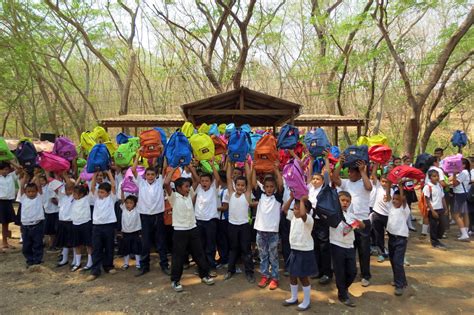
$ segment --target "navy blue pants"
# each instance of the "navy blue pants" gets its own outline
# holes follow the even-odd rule
[[[376,212],[372,213],[373,219],[372,224],[374,235],[375,233],[375,244],[378,248],[380,256],[381,254],[382,256],[385,252],[385,232],[387,224],[388,218],[388,216],[382,215]]]
[[[389,250],[389,256],[394,278],[395,288],[404,288],[407,286],[407,282],[404,267],[404,262],[405,254],[407,246],[407,237],[393,235],[389,234],[388,248]]]
[[[92,260],[93,264],[91,270],[91,274],[98,276],[101,274],[101,267],[107,272],[114,268],[113,262],[114,254],[114,240],[116,223],[109,223],[111,224],[93,225],[92,232]]]
[[[245,269],[246,274],[254,274],[254,266],[252,257],[251,246],[251,242],[252,230],[250,224],[246,223],[241,225],[234,225],[229,223],[228,229],[230,242],[230,250],[228,271],[232,273],[236,273],[236,263],[239,257],[241,257],[244,263]]]
[[[322,220],[316,219],[313,228],[312,233],[314,245],[314,251],[319,271],[319,277],[326,276],[332,278],[333,272],[331,266],[331,259],[329,237],[329,226],[326,222]]]
[[[162,269],[168,269],[169,265],[167,255],[166,233],[166,229],[164,224],[163,213],[159,213],[161,214],[149,215],[140,214],[142,227],[142,252],[140,264],[143,269],[149,271],[150,267],[150,255],[151,247],[154,246],[159,254],[160,260],[160,265]]]
[[[21,225],[21,233],[23,242],[22,247],[22,252],[26,260],[28,266],[34,265],[41,264],[43,259],[43,251],[44,247],[43,243],[44,231],[44,220],[39,223],[34,225],[27,225],[29,226]]]
[[[217,223],[217,237],[216,241],[217,249],[220,258],[219,261],[220,264],[227,264],[229,260],[229,245],[228,228],[228,224],[229,224],[227,220],[218,220]]]
[[[360,273],[362,278],[368,280],[371,278],[370,267],[370,244],[371,242],[370,238],[371,224],[370,220],[364,220],[365,228],[361,230],[357,229],[355,231],[355,240],[354,244],[356,249],[358,252],[360,269]]]
[[[289,238],[291,222],[290,221],[286,219],[286,215],[282,212],[281,213],[279,228],[279,230],[282,252],[282,253],[284,260],[284,270],[287,271],[289,270],[289,258],[291,251],[290,243],[289,242]]]
[[[444,234],[445,230],[443,223],[443,218],[446,217],[444,208],[439,210],[435,210],[437,213],[439,217],[438,218],[434,218],[431,211],[429,211],[428,215],[429,221],[431,246],[435,246],[440,244],[440,240]]]
[[[209,267],[212,269],[216,267],[217,263],[215,259],[216,249],[217,224],[218,219],[212,219],[208,221],[197,220],[197,225],[200,235],[203,248]]]
[[[338,298],[343,301],[347,300],[349,297],[348,293],[348,289],[353,282],[357,274],[355,255],[355,248],[344,248],[330,243],[330,249],[333,265],[335,277],[336,284],[338,291]]]

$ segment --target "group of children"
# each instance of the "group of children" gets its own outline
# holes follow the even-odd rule
[[[124,193],[121,187],[125,170],[118,169],[95,173],[91,181],[84,182],[67,172],[50,176],[38,168],[32,173],[13,163],[0,163],[0,214],[3,236],[3,249],[8,248],[8,223],[14,222],[13,200],[20,202],[19,213],[24,254],[28,267],[43,263],[43,236],[50,235],[51,247],[63,248],[57,267],[71,265],[71,271],[91,271],[87,280],[95,280],[103,271],[110,274],[116,273],[114,262],[116,235],[119,231],[118,255],[123,256],[123,271],[129,268],[131,255],[135,258],[138,277],[150,272],[150,253],[153,246],[158,252],[162,271],[171,277],[172,288],[178,292],[183,290],[180,280],[191,255],[202,283],[214,285],[215,269],[228,268],[223,280],[228,281],[238,273],[237,262],[242,261],[246,278],[249,283],[255,283],[253,245],[258,249],[261,276],[257,286],[273,290],[278,288],[280,278],[279,243],[283,253],[285,275],[289,275],[291,297],[283,302],[284,306],[295,305],[302,312],[310,307],[311,278],[318,278],[321,284],[329,284],[334,274],[340,302],[351,307],[356,306],[347,291],[357,275],[356,255],[358,251],[361,282],[362,286],[369,286],[371,277],[370,268],[371,244],[375,243],[380,255],[385,255],[385,231],[388,235],[388,254],[393,272],[394,293],[399,297],[407,286],[404,263],[409,231],[410,211],[405,194],[411,180],[405,178],[396,183],[389,182],[384,173],[378,174],[379,165],[371,167],[361,160],[348,170],[348,178],[341,179],[340,175],[345,156],[340,156],[340,163],[332,170],[326,153],[323,172],[314,174],[308,167],[307,174],[308,194],[297,200],[283,179],[278,160],[274,165],[273,172],[258,175],[252,164],[247,162],[239,169],[230,161],[221,162],[220,172],[211,160],[211,173],[201,172],[193,164],[183,167],[149,167],[141,177],[137,172],[138,158],[131,167],[138,194]],[[429,201],[429,227],[433,246],[442,247],[443,226],[441,222],[447,208],[440,180],[444,175],[434,168],[427,172],[428,183],[423,190]],[[334,189],[342,210],[342,219],[336,227],[330,226],[326,220],[315,213],[322,189]],[[453,217],[461,228],[460,240],[470,239],[466,227],[467,207],[457,195],[471,183],[464,174],[455,174],[452,181],[455,188]],[[169,237],[165,222],[165,210],[169,204],[172,209],[172,249],[167,241]],[[304,295],[303,301],[298,301],[298,278],[302,286]],[[88,253],[86,263],[81,260],[84,252]],[[168,253],[172,253],[171,268],[168,259]],[[469,161],[465,160],[466,170],[470,170]],[[69,249],[74,253],[69,263]],[[303,164],[290,149],[293,157]]]

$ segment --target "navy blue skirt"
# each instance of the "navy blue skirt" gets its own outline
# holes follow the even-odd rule
[[[288,259],[288,263],[289,267],[288,269],[290,276],[297,277],[305,277],[314,275],[318,273],[318,268],[315,256],[314,251],[302,251],[291,249],[290,255]]]
[[[4,224],[14,222],[15,220],[15,214],[13,206],[13,200],[0,200],[0,224]]]
[[[92,246],[92,221],[87,221],[89,222],[79,225],[73,225],[72,231],[73,237],[73,245],[74,247],[83,246]]]
[[[122,238],[119,242],[119,249],[118,254],[122,256],[133,254],[136,255],[141,255],[142,251],[142,240],[140,235],[140,231],[136,231],[138,232],[127,233],[123,232],[122,234]]]
[[[55,247],[60,248],[66,247],[68,248],[73,247],[73,225],[71,221],[58,221],[58,225],[57,232],[55,240]]]
[[[56,235],[57,231],[58,224],[59,218],[59,213],[55,212],[57,213],[45,213],[45,230],[44,234],[47,235]]]

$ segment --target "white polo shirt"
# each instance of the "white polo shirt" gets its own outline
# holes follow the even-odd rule
[[[196,220],[195,216],[193,203],[192,199],[195,193],[192,187],[187,197],[182,195],[177,192],[173,192],[169,197],[168,195],[168,200],[173,209],[172,214],[172,222],[174,230],[190,230],[196,227]]]
[[[106,198],[100,199],[97,195],[95,201],[93,215],[93,224],[96,225],[108,224],[117,222],[115,211],[115,206],[116,196],[111,193]]]
[[[401,206],[400,208],[395,208],[391,203],[387,224],[387,232],[393,235],[408,237],[409,233],[408,225],[407,224],[407,220],[410,214],[410,210],[407,205],[406,207]]]
[[[204,190],[201,185],[198,185],[196,192],[195,211],[195,215],[197,220],[208,221],[215,218],[218,218],[219,216],[217,208],[218,203],[217,199],[218,195],[215,181],[213,181],[211,185],[207,191]]]
[[[351,213],[347,212],[343,212],[344,217],[347,222],[341,221],[336,228],[330,227],[329,230],[330,233],[329,238],[330,243],[337,246],[345,248],[354,248],[355,235],[353,230],[350,226],[357,218]],[[343,235],[345,230],[347,234]]]
[[[26,226],[30,225],[34,225],[45,219],[43,208],[43,203],[42,196],[43,195],[39,194],[33,199],[28,198],[25,193],[20,197],[20,201],[22,205],[21,214],[21,223]]]
[[[0,200],[15,200],[16,195],[15,182],[19,179],[14,171],[5,176],[0,176]]]
[[[121,205],[122,213],[121,225],[122,227],[122,232],[127,233],[131,233],[136,232],[141,230],[141,222],[140,215],[137,210],[135,206],[135,208],[131,210],[127,210],[124,204]]]
[[[58,193],[59,216],[59,221],[72,221],[72,204],[74,199],[72,194],[68,196],[68,195],[65,194],[65,190],[64,186],[62,187],[61,187]]]
[[[165,212],[164,211],[164,197],[163,180],[161,175],[155,179],[155,181],[150,185],[145,179],[140,176],[134,179],[139,189],[139,196],[137,205],[137,209],[140,214],[149,215],[153,215]]]
[[[238,197],[234,191],[230,197],[229,204],[229,223],[236,225],[240,225],[245,224],[249,222],[248,214],[249,210],[249,204],[245,195],[246,194],[242,194]]]
[[[434,210],[439,210],[444,208],[443,203],[442,201],[444,196],[444,192],[442,187],[439,183],[435,185],[430,182],[426,184],[423,188],[423,193],[426,198],[428,198]]]
[[[463,194],[468,192],[470,187],[470,173],[468,170],[464,169],[463,171],[456,175],[456,178],[459,183],[458,185],[453,187],[453,192],[456,194]]]
[[[57,199],[58,197],[54,190],[51,189],[50,184],[48,184],[43,187],[43,202],[44,210],[46,214],[58,213],[59,211],[59,205],[54,204],[52,201],[53,198]]]
[[[254,227],[255,230],[263,232],[279,232],[280,213],[282,204],[282,194],[274,194],[268,197],[259,187],[255,192],[255,196],[258,201],[256,216]]]
[[[287,219],[291,221],[290,232],[289,237],[289,241],[291,249],[302,251],[314,251],[314,242],[312,236],[312,232],[314,221],[311,215],[309,214],[306,215],[306,221],[304,221],[300,218],[296,218],[293,211],[289,210],[287,215]]]
[[[369,207],[370,199],[370,193],[372,192],[365,189],[362,177],[359,181],[353,182],[348,179],[341,179],[341,190],[349,192],[351,196],[351,208],[353,213],[357,219],[362,220],[368,220],[370,211]]]
[[[91,211],[89,203],[90,199],[89,200],[89,195],[87,195],[78,200],[74,199],[72,203],[71,210],[71,218],[74,226],[75,225],[80,225],[88,222],[91,221]]]
[[[375,212],[381,215],[388,216],[390,205],[390,201],[388,202],[384,201],[386,194],[386,189],[381,185],[380,181],[376,181],[378,182],[373,187],[373,192],[375,196],[375,200],[373,208],[374,212]],[[393,192],[391,189],[391,193],[393,194]]]

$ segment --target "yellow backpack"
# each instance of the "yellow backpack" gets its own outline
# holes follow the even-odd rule
[[[117,148],[116,144],[110,141],[107,141],[103,143],[106,145],[106,146],[108,150],[110,155],[113,156],[114,156],[114,154],[117,149]]]
[[[80,141],[80,145],[81,147],[85,152],[88,155],[94,145],[96,145],[96,143],[95,138],[94,138],[92,133],[88,131],[81,133]]]
[[[111,140],[111,139],[107,132],[104,128],[100,126],[97,126],[93,129],[92,134],[95,139],[97,143],[103,143],[110,142]]]
[[[223,123],[218,126],[218,130],[221,135],[225,134],[226,129],[227,125],[224,123]]]
[[[375,135],[368,138],[368,145],[369,147],[377,145],[388,145],[388,140],[386,136],[382,134],[378,134],[380,135]]]
[[[194,127],[192,123],[190,122],[185,122],[182,126],[181,128],[181,132],[189,139],[194,133]]]
[[[209,133],[210,127],[207,123],[203,123],[203,125],[202,123],[198,130],[198,133],[202,133],[207,134]]]
[[[194,157],[199,161],[204,160],[210,160],[214,157],[215,153],[215,148],[214,143],[209,135],[203,133],[199,133],[191,136],[189,140],[194,153]]]
[[[360,136],[357,141],[357,146],[366,145],[368,145],[368,137],[364,136]]]

